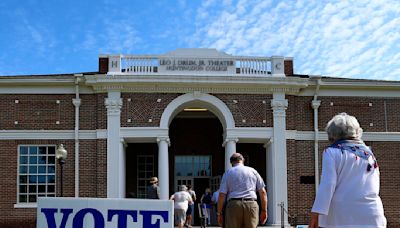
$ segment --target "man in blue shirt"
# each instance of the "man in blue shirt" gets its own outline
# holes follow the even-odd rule
[[[256,170],[243,164],[244,160],[243,156],[239,153],[235,153],[231,156],[230,160],[232,167],[223,175],[220,187],[220,192],[218,200],[218,213],[217,211],[219,225],[222,226],[223,220],[225,223],[224,227],[231,228],[253,228],[257,227],[258,223],[264,224],[267,219],[267,196],[263,179],[261,177]],[[258,192],[261,200],[261,212],[259,217],[259,207],[257,203],[257,196],[256,192]],[[223,203],[227,197],[227,202],[225,214],[225,222],[223,218],[222,212],[223,208]]]

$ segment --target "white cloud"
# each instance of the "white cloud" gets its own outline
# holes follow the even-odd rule
[[[276,2],[264,1],[240,0],[218,10],[210,10],[218,7],[218,2],[208,0],[198,11],[196,24],[198,30],[193,39],[200,41],[202,47],[213,47],[237,55],[282,55],[294,57],[296,73],[319,74],[330,76],[379,78],[399,78],[400,61],[391,61],[392,56],[399,52],[400,35],[399,31],[400,23],[398,16],[400,12],[400,2],[394,0],[382,1],[367,0],[354,2],[342,1],[327,3],[318,0],[289,2],[285,1]],[[387,70],[389,67],[396,70]],[[203,13],[207,11],[207,17]],[[230,0],[223,3],[228,4]]]
[[[135,28],[127,21],[108,21],[104,24],[107,27],[106,32],[102,37],[103,45],[102,49],[102,53],[106,52],[111,53],[121,53],[125,54],[127,53],[131,53],[135,50],[136,46],[141,40],[137,33]]]

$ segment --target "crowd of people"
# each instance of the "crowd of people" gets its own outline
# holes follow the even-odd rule
[[[345,113],[341,113],[333,117],[327,124],[326,131],[331,145],[325,149],[323,154],[321,182],[311,211],[309,223],[309,228],[364,227],[386,228],[386,223],[382,202],[379,196],[379,166],[371,148],[365,145],[361,138],[362,130],[356,118]],[[229,228],[253,228],[261,224],[265,224],[268,217],[267,210],[267,196],[264,181],[255,169],[244,165],[244,157],[239,153],[234,153],[230,158],[231,168],[226,171],[222,178],[219,189],[212,193],[210,188],[206,188],[200,199],[202,218],[204,218],[204,225],[216,225]],[[194,203],[196,199],[196,194],[191,186],[180,185],[178,191],[169,198],[174,201],[175,224],[180,228],[191,227],[193,221]],[[159,199],[158,178],[152,177],[148,189],[148,198]]]
[[[244,165],[244,157],[239,153],[234,153],[230,159],[232,168],[225,172],[221,181],[220,188],[213,193],[210,188],[206,188],[199,201],[200,205],[200,212],[203,226],[218,225],[231,228],[249,227],[257,227],[258,224],[265,224],[267,217],[267,198],[264,181],[255,169]],[[178,191],[173,194],[169,199],[174,201],[174,221],[178,228],[188,227],[192,227],[193,221],[194,203],[196,200],[196,194],[190,185],[180,185]],[[154,177],[150,181],[150,185],[147,190],[148,198],[155,199],[159,198],[158,178]],[[261,210],[259,210],[259,206],[257,202],[257,192],[261,201]],[[231,219],[223,219],[225,217]]]

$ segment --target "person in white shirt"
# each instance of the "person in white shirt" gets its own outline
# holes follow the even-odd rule
[[[186,212],[188,208],[189,204],[190,204],[194,203],[190,195],[187,191],[187,187],[184,185],[180,185],[179,187],[179,191],[170,197],[171,200],[174,200],[174,214],[175,224],[177,223],[179,228],[183,228],[184,224],[186,220]]]
[[[321,182],[312,208],[309,228],[316,228],[320,227],[329,228],[382,228],[386,227],[386,220],[382,202],[379,196],[380,181],[378,164],[374,155],[369,147],[367,147],[361,139],[362,134],[362,130],[356,118],[345,113],[341,113],[333,117],[328,123],[326,129],[329,140],[332,144],[324,151],[323,156]]]

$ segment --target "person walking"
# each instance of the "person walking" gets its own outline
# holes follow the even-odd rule
[[[265,188],[265,184],[263,180],[256,170],[250,167],[244,165],[244,157],[239,153],[235,153],[230,157],[230,161],[233,166],[225,172],[222,178],[220,186],[220,191],[218,201],[218,211],[217,213],[219,225],[222,227],[225,215],[225,222],[224,227],[231,228],[255,228],[260,223],[265,224],[267,217],[267,196]],[[259,193],[261,204],[261,213],[259,213],[259,207],[257,203],[257,191]],[[227,197],[227,203],[224,216],[222,213],[224,202]]]
[[[379,196],[380,180],[380,174],[378,164],[372,151],[361,139],[363,131],[356,118],[345,113],[340,113],[332,118],[327,124],[326,131],[331,145],[323,152],[321,180],[311,212],[309,227],[314,228],[322,227],[329,228],[349,227],[354,228],[385,228],[387,222],[385,216],[382,202]]]
[[[147,188],[147,198],[150,199],[160,199],[160,189],[158,185],[158,178],[156,177],[151,177],[150,182],[151,186],[150,184]]]
[[[175,224],[178,224],[178,228],[183,228],[184,224],[186,220],[186,212],[188,208],[189,205],[193,203],[193,201],[190,195],[187,191],[187,187],[184,185],[180,185],[179,187],[179,191],[170,197],[170,200],[174,200],[174,216]]]
[[[218,211],[218,205],[217,207],[219,194],[219,189],[217,189],[212,195],[211,201],[212,205],[211,214],[211,224],[214,225],[218,224],[218,219],[216,215],[217,209]]]
[[[194,203],[196,200],[196,194],[194,190],[193,190],[191,185],[187,185],[187,190],[192,199],[193,203],[189,205],[187,210],[186,213],[186,219],[185,226],[190,228],[192,224],[192,220],[194,212]]]
[[[209,225],[211,224],[211,214],[212,200],[211,202],[212,196],[211,189],[206,187],[205,192],[202,196],[200,200],[201,204],[202,211],[204,216],[205,216],[206,220],[206,224]]]

